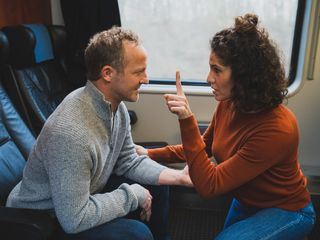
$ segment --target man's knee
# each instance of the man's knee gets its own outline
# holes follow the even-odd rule
[[[92,229],[83,232],[76,235],[73,239],[86,240],[90,239],[95,240],[100,240],[104,239],[113,240],[153,240],[153,236],[151,232],[147,226],[143,223],[139,221],[131,219],[124,218],[120,218],[104,224]]]
[[[131,227],[127,229],[129,238],[127,239],[134,240],[153,240],[153,236],[149,228],[143,223],[139,221],[133,220],[131,220]]]

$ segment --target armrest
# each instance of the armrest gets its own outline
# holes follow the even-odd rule
[[[138,142],[135,144],[140,145],[148,149],[157,148],[159,148],[167,146],[169,144],[166,142]]]
[[[56,226],[54,219],[50,217],[49,213],[44,210],[28,209],[24,209],[4,207],[0,206],[0,236],[8,236],[8,239],[48,239],[52,236]]]

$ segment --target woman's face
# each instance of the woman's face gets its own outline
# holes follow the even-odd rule
[[[207,79],[207,81],[210,85],[213,90],[213,94],[216,100],[219,101],[223,101],[227,100],[231,98],[231,93],[233,86],[233,82],[231,78],[232,74],[231,67],[222,65],[214,52],[211,52],[209,62],[210,70]]]

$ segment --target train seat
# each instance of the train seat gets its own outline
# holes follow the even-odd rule
[[[1,238],[8,237],[5,239],[50,239],[50,237],[53,233],[56,226],[54,220],[50,217],[48,213],[42,210],[25,209],[9,208],[4,206],[8,195],[14,186],[21,180],[23,169],[25,165],[28,154],[32,147],[35,141],[34,137],[22,120],[17,112],[14,108],[2,85],[0,83],[0,234]]]
[[[72,89],[67,79],[67,71],[65,62],[66,33],[63,26],[46,26],[42,24],[29,24],[27,25],[10,26],[2,28],[2,30],[8,39],[10,47],[8,60],[6,70],[4,71],[5,77],[3,84],[17,109],[27,123],[37,135],[40,131],[45,121],[63,99]],[[20,98],[15,97],[20,95]]]
[[[46,212],[41,210],[25,209],[9,208],[4,206],[8,195],[12,189],[21,179],[24,166],[29,153],[35,141],[34,137],[16,110],[1,83],[3,79],[2,71],[0,70],[0,233],[1,239],[50,239],[56,226],[53,220]],[[0,44],[0,69],[5,64],[8,51],[8,44]],[[2,43],[6,41],[5,35],[0,30],[0,39]]]

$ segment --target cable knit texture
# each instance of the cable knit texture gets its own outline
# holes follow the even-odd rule
[[[52,210],[67,233],[76,233],[91,228],[127,214],[142,204],[146,196],[146,189],[137,184],[129,185],[124,183],[117,189],[108,193],[99,193],[104,187],[112,173],[124,176],[140,183],[157,185],[160,173],[165,167],[144,156],[138,156],[135,151],[131,135],[130,120],[125,104],[121,102],[115,114],[112,113],[110,103],[104,100],[104,96],[89,80],[85,87],[76,90],[68,95],[49,118],[45,124],[30,155],[23,173],[23,179],[11,192],[7,201],[7,206],[14,207]]]

